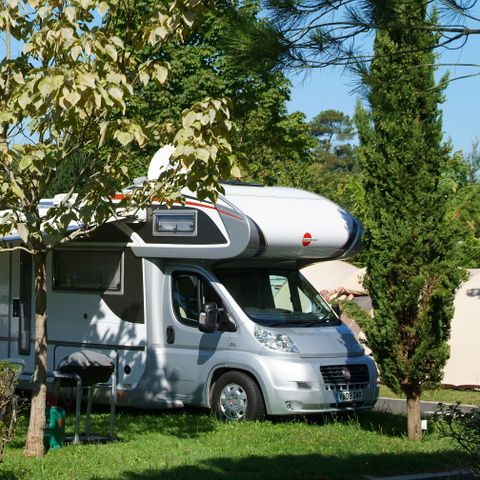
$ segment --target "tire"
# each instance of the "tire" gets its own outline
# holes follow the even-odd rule
[[[265,407],[262,395],[258,386],[251,377],[244,373],[236,371],[232,371],[224,374],[218,378],[213,387],[212,394],[212,411],[217,417],[227,421],[260,420],[265,417]]]

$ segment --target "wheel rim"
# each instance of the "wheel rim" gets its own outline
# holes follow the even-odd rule
[[[223,415],[229,420],[240,420],[245,418],[248,402],[247,394],[244,389],[239,384],[232,383],[225,386],[220,393],[220,408]]]

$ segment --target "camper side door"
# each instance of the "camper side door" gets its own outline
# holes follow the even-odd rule
[[[219,308],[223,308],[223,301],[205,273],[191,269],[180,268],[176,269],[172,268],[167,271],[168,286],[165,290],[164,333],[167,369],[167,376],[174,395],[179,400],[200,403],[205,402],[206,384],[210,372],[218,364],[226,365],[227,355],[230,333],[219,329],[212,333],[202,333],[198,326],[202,306],[206,303],[214,302]]]
[[[0,259],[0,267],[1,271],[0,280],[1,284],[0,303],[0,316],[2,328],[1,336],[2,340],[2,357],[29,357],[33,352],[32,338],[33,318],[33,271],[31,255],[24,251],[3,253]],[[26,371],[33,371],[33,362],[27,362]]]

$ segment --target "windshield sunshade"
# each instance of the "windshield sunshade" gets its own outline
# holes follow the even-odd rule
[[[216,272],[218,277],[247,315],[255,322],[263,326],[278,327],[313,327],[340,324],[339,320],[321,296],[306,280],[298,271],[267,269],[256,269],[222,270]]]

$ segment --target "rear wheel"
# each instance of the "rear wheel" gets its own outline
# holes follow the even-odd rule
[[[217,380],[213,388],[212,395],[212,410],[217,417],[228,421],[257,420],[265,418],[265,408],[263,399],[259,388],[255,381],[249,376],[243,372],[232,371],[224,374]]]

